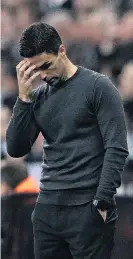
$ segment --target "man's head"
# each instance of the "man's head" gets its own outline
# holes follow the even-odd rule
[[[41,79],[46,81],[47,82],[52,84],[52,81],[57,79],[60,78],[60,79],[64,77],[64,69],[66,57],[66,53],[65,48],[59,35],[55,29],[51,26],[47,24],[39,22],[40,23],[35,23],[28,27],[22,34],[20,41],[20,47],[19,51],[21,56],[28,61],[30,61],[31,66],[32,65],[36,65],[36,70],[39,70]]]

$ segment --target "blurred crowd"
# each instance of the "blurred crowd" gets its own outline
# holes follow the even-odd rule
[[[27,166],[29,174],[35,178],[38,184],[41,172],[42,150],[42,135],[40,134],[30,153],[24,157],[19,159],[13,159],[7,154],[6,149],[5,132],[17,97],[18,91],[16,72],[16,66],[21,60],[18,50],[19,44],[19,39],[21,34],[24,29],[34,22],[41,21],[48,23],[55,27],[60,34],[66,47],[68,56],[71,60],[74,63],[107,75],[109,76],[120,92],[124,105],[128,136],[129,156],[127,160],[122,180],[123,183],[118,193],[121,194],[133,195],[133,107],[133,0],[33,0],[2,0],[1,7],[1,32],[2,36],[1,45],[1,152],[2,166],[12,163],[16,165],[24,164]]]

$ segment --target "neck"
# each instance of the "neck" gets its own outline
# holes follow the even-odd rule
[[[63,76],[65,80],[69,79],[71,77],[75,74],[77,70],[77,66],[76,66],[66,57],[65,63],[64,76]]]

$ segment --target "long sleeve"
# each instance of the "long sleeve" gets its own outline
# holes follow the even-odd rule
[[[13,112],[13,113],[9,122],[9,123],[6,134],[7,150],[8,154],[13,157],[21,157],[27,154],[31,149],[31,148],[35,141],[40,131],[36,124],[33,113],[32,107],[33,103],[27,103],[22,101],[18,98],[14,107]]]
[[[112,201],[114,194],[116,194],[116,190],[121,184],[121,176],[125,163],[126,157],[128,156],[127,141],[127,135],[123,107],[121,98],[118,91],[109,79],[105,76],[101,76],[96,80],[93,97],[93,101],[94,109],[96,114],[97,120],[103,140],[105,152],[104,160],[102,170],[100,181],[97,190],[95,198],[99,199],[103,199],[107,201]]]

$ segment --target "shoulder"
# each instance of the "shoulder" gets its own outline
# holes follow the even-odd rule
[[[89,83],[93,83],[91,84],[94,85],[96,80],[102,77],[104,77],[104,75],[95,71],[82,67],[80,67],[81,71],[82,78],[83,76],[84,78],[84,79],[88,81]]]
[[[101,88],[102,88],[106,85],[111,85],[111,84],[113,85],[108,77],[103,74],[97,72],[89,69],[87,69],[83,67],[81,67],[81,78],[82,86],[86,92],[86,93],[90,94],[94,94],[92,93],[100,87]]]
[[[83,73],[86,81],[87,79],[88,84],[88,88],[91,88],[93,92],[94,91],[99,91],[99,90],[103,91],[107,91],[107,89],[118,93],[117,87],[115,85],[108,76],[105,75],[82,67],[82,75]]]
[[[86,83],[81,85],[83,86],[84,84],[85,88],[84,90],[85,92],[86,98],[89,104],[90,103],[94,103],[95,100],[102,100],[104,96],[104,98],[105,102],[110,99],[111,100],[115,98],[116,100],[121,99],[119,92],[117,88],[108,76],[105,75],[85,68],[82,68],[82,75],[84,75],[82,79],[82,82]]]
[[[81,77],[80,78],[82,87],[81,88],[85,95],[87,100],[89,104],[92,100],[96,86],[99,81],[100,78],[104,78],[104,75],[101,74],[92,70],[84,68],[84,67],[79,68],[81,69],[81,74],[80,72]]]
[[[119,95],[119,92],[116,86],[109,77],[101,74],[101,75],[95,80],[94,87],[93,91],[96,92],[104,93],[108,94],[113,93]]]
[[[97,107],[97,111],[99,106],[100,108],[100,105],[104,107],[106,106],[107,107],[110,109],[110,106],[112,110],[116,108],[117,107],[121,107],[122,101],[122,99],[119,92],[117,88],[114,84],[110,79],[109,77],[102,75],[102,76],[98,78],[95,82],[94,89],[93,88],[92,103],[95,104]]]

